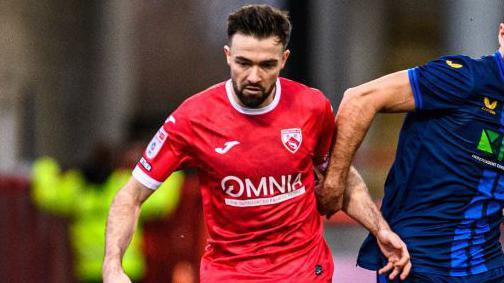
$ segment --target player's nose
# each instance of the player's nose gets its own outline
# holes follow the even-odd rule
[[[248,74],[247,79],[249,83],[255,84],[260,82],[261,80],[260,72],[259,68],[255,67],[251,68],[249,73]]]

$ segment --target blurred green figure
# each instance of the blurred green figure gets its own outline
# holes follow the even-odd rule
[[[48,213],[71,218],[70,236],[74,257],[74,269],[77,279],[82,282],[101,282],[102,270],[102,262],[104,257],[105,237],[105,228],[108,210],[115,194],[129,179],[131,172],[130,168],[126,168],[111,170],[111,174],[90,174],[85,165],[82,171],[78,170],[63,171],[54,159],[47,157],[42,157],[33,164],[32,187],[32,197],[36,206],[43,211]],[[183,172],[175,172],[163,183],[162,188],[144,203],[142,207],[141,220],[156,219],[167,216],[175,210],[179,201],[181,188],[184,180]],[[145,272],[145,262],[142,252],[142,228],[140,224],[124,257],[123,262],[124,269],[131,279],[137,281],[141,279]],[[93,175],[99,180],[93,180]]]

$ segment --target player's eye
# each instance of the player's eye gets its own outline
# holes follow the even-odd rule
[[[250,66],[250,63],[245,61],[236,61],[237,64],[242,67],[246,67]]]
[[[274,62],[268,62],[267,63],[263,63],[260,65],[261,67],[262,68],[267,70],[274,69],[272,68],[276,67],[276,63]]]

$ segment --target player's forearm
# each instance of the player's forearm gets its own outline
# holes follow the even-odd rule
[[[410,85],[407,71],[400,71],[380,78],[351,89],[347,90],[341,103],[336,119],[336,130],[335,143],[333,148],[327,173],[323,187],[318,194],[318,205],[322,208],[322,212],[329,215],[337,210],[341,206],[340,201],[344,191],[349,169],[355,153],[362,141],[374,117],[377,112],[404,112],[414,110],[415,104],[414,97]]]
[[[336,194],[342,194],[352,159],[356,151],[360,145],[374,118],[377,112],[401,112],[412,111],[415,107],[415,103],[412,91],[409,82],[407,71],[400,71],[347,90],[340,105],[336,118],[336,129],[335,144],[332,153],[324,186],[331,190]]]
[[[105,274],[110,271],[121,269],[121,261],[125,251],[129,244],[134,233],[137,223],[140,211],[140,204],[141,204],[131,192],[127,184],[125,187],[118,192],[111,205],[107,221],[106,234],[106,248],[103,269]]]
[[[349,172],[347,185],[344,196],[343,205],[343,209],[348,215],[361,224],[375,236],[380,230],[390,230],[389,226],[372,200],[370,196],[366,185],[356,170],[352,167]]]
[[[325,180],[330,184],[333,177],[341,184],[346,183],[346,179],[352,160],[357,149],[360,145],[377,111],[371,105],[366,103],[367,98],[365,94],[356,89],[350,89],[345,92],[344,99],[343,99],[336,117],[336,133],[335,144],[328,169],[328,178]]]
[[[350,89],[345,94],[336,117],[336,129],[335,143],[331,155],[327,173],[324,183],[322,195],[322,199],[328,202],[327,206],[335,205],[329,203],[343,196],[349,169],[356,150],[361,143],[373,119],[376,112],[372,105],[366,103],[367,97],[359,93],[354,90]]]

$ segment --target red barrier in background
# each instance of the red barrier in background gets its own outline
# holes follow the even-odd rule
[[[56,216],[43,214],[33,206],[30,194],[30,182],[26,179],[0,176],[0,282],[7,282],[11,283],[24,282],[76,282],[73,272],[72,252],[68,232],[68,225],[70,220]],[[192,268],[184,270],[191,272],[195,282],[199,282],[199,264],[206,237],[203,224],[202,209],[198,181],[194,175],[188,175],[185,181],[180,203],[174,214],[164,220],[145,223],[144,230],[144,242],[147,270],[143,283],[171,282],[175,266],[179,263],[185,263]]]
[[[177,272],[179,280],[176,282],[189,282],[180,278],[181,272],[192,273],[181,276],[184,278],[192,277],[195,282],[199,282],[199,272],[200,260],[206,240],[206,229],[203,223],[203,213],[198,178],[193,174],[186,174],[180,202],[175,212],[165,220],[157,221],[150,221],[144,224],[144,235],[145,253],[147,264],[147,273],[145,278],[142,282],[147,283],[168,282],[172,282],[174,272],[177,264],[184,264],[181,266],[189,267]]]
[[[67,226],[67,219],[44,215],[36,211],[31,202],[29,181],[25,179],[4,176],[0,176],[0,281],[12,283],[23,282],[75,282],[72,275],[72,265]]]

